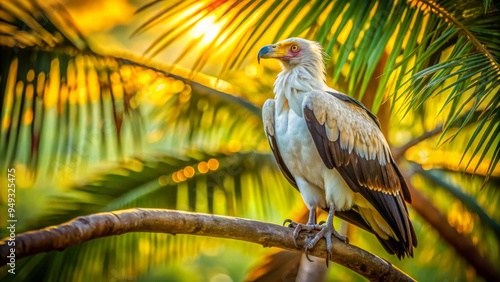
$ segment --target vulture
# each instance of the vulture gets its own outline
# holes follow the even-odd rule
[[[280,42],[262,47],[258,53],[258,60],[270,58],[278,59],[283,70],[278,74],[274,84],[274,99],[269,99],[264,103],[262,112],[264,129],[278,166],[286,178],[300,193],[305,204],[310,211],[307,224],[291,222],[289,226],[294,227],[293,238],[296,245],[296,240],[301,231],[318,231],[305,245],[305,253],[324,237],[326,241],[328,257],[331,258],[332,236],[348,243],[348,239],[337,232],[334,227],[333,220],[335,216],[373,233],[389,254],[394,254],[400,259],[406,256],[413,257],[413,247],[417,247],[417,238],[409,216],[405,201],[411,204],[411,196],[407,185],[391,154],[389,146],[381,131],[378,118],[361,103],[353,98],[327,86],[325,76],[325,67],[322,48],[319,43],[300,38],[290,38]],[[328,212],[326,224],[317,224],[316,215],[318,207]]]

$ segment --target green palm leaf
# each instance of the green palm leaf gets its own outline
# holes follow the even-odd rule
[[[426,171],[421,168],[417,168],[418,173],[424,177],[425,179],[434,183],[439,187],[445,190],[461,201],[465,207],[480,217],[482,223],[495,233],[495,236],[500,236],[500,225],[487,214],[485,213],[483,209],[471,195],[467,194],[458,187],[457,187],[448,181],[445,180],[447,176],[443,171],[437,169],[431,170]]]
[[[120,58],[93,53],[61,8],[32,1],[0,5],[1,72],[2,124],[0,151],[7,157],[0,162],[4,167],[20,164],[43,176],[52,176],[52,181],[31,183],[19,191],[28,199],[20,204],[30,215],[20,228],[29,229],[60,223],[79,215],[128,207],[156,207],[218,213],[278,222],[287,217],[290,209],[298,201],[298,195],[281,176],[270,153],[260,119],[260,105],[269,93],[275,71],[265,69],[266,75],[251,85],[238,69],[249,62],[260,46],[290,36],[304,36],[321,42],[332,59],[328,63],[331,80],[341,89],[359,98],[368,93],[375,93],[373,110],[377,110],[390,93],[396,93],[392,105],[397,108],[405,101],[408,119],[393,121],[397,143],[401,136],[419,136],[437,115],[446,125],[440,148],[450,153],[466,152],[464,160],[481,159],[470,166],[490,163],[485,176],[497,174],[496,166],[500,157],[498,146],[498,86],[498,77],[488,65],[499,61],[495,24],[498,14],[487,0],[483,7],[472,1],[460,1],[456,6],[442,2],[433,11],[424,7],[435,4],[380,1],[369,5],[362,1],[235,1],[209,1],[201,4],[196,1],[154,1],[139,12],[146,13],[157,7],[152,18],[137,29],[137,34],[146,33],[161,24],[165,31],[149,49],[148,55],[153,56],[180,39],[205,18],[215,16],[224,29],[208,44],[200,37],[187,42],[180,58],[192,55],[191,49],[202,47],[188,77],[222,53],[225,60],[221,78],[243,87],[236,96],[212,88],[216,83],[200,83],[167,73],[170,67],[151,67],[140,58]],[[172,237],[164,234],[129,234],[94,241],[60,252],[41,255],[19,261],[20,275],[11,278],[26,282],[34,279],[57,280],[133,280],[157,266],[161,267],[218,244],[247,249],[244,245],[183,236]],[[451,217],[470,213],[481,222],[465,229],[468,235],[478,239],[478,248],[484,253],[499,246],[489,231],[497,220],[495,189],[488,188],[485,194],[478,189],[477,178],[447,177],[440,190],[418,177],[412,177],[413,185],[431,195],[437,206]],[[464,277],[466,268],[445,243],[421,245],[415,259],[401,262],[388,260],[402,268],[411,270],[417,279]],[[435,232],[427,232],[426,223],[411,215],[420,241],[435,242],[440,239]],[[361,233],[360,245],[383,255],[380,245],[374,247],[372,235]],[[69,98],[71,79],[87,93],[86,98]],[[439,140],[429,139],[411,148],[430,153]],[[383,72],[377,89],[370,89],[369,81],[381,65]],[[54,77],[54,91],[39,86],[40,75],[47,81]],[[438,263],[415,269],[415,263],[428,262],[431,256]],[[218,169],[205,171],[210,159],[217,159]],[[483,45],[490,55],[469,40],[470,35]],[[64,170],[70,170],[66,182],[58,182]],[[458,188],[462,189],[451,198],[447,187]],[[450,211],[450,207],[467,206],[467,211]],[[52,108],[45,100],[49,92],[53,94]],[[485,187],[496,187],[491,178]],[[457,18],[460,25],[453,25],[452,17]],[[34,118],[25,118],[30,109]],[[472,13],[459,14],[465,8]],[[443,264],[450,272],[442,272]],[[410,118],[423,121],[415,124]],[[499,261],[494,254],[489,259]],[[31,206],[33,202],[46,204]]]
[[[193,157],[156,156],[147,160],[134,160],[91,178],[87,183],[78,184],[67,191],[51,198],[49,206],[46,211],[29,226],[29,229],[57,224],[81,215],[132,207],[166,208],[229,215],[275,222],[283,219],[295,203],[298,194],[288,186],[278,170],[271,154],[243,153],[228,155],[207,155],[203,153],[193,153]],[[103,272],[114,275],[105,269],[128,269],[128,275],[135,276],[144,272],[147,268],[160,262],[174,262],[187,256],[194,256],[202,247],[209,248],[213,243],[212,239],[184,236],[173,237],[162,234],[131,234],[127,235],[101,239],[70,248],[66,252],[44,254],[23,261],[18,271],[23,274],[22,278],[6,274],[2,279],[20,279],[24,281],[39,278],[40,273],[27,271],[44,265],[45,273],[44,279],[54,281],[85,279],[94,279],[101,280]],[[147,242],[154,242],[154,252],[146,253],[141,245]],[[118,255],[124,249],[128,251],[126,257]],[[229,246],[242,246],[234,243]],[[141,257],[141,261],[133,259]],[[132,261],[128,261],[129,255]]]
[[[499,61],[500,55],[497,37],[492,35],[499,31],[492,22],[500,21],[500,13],[494,11],[485,13],[482,8],[471,1],[453,5],[444,2],[442,6],[432,2],[421,5],[421,9],[433,9],[439,15],[446,19],[449,25],[442,24],[427,37],[416,50],[422,53],[420,61],[424,62],[426,58],[436,57],[447,58],[435,62],[424,69],[413,74],[410,80],[412,85],[404,90],[408,98],[408,105],[407,110],[421,106],[426,102],[441,94],[446,95],[446,100],[443,104],[440,112],[447,111],[446,124],[442,137],[461,115],[468,112],[473,113],[478,110],[482,112],[475,131],[467,146],[466,153],[473,144],[477,147],[470,159],[469,163],[475,155],[481,153],[483,159],[488,154],[491,160],[487,175],[491,175],[498,162],[499,147],[492,144],[498,141],[494,128],[498,128],[498,110],[500,106],[498,98],[500,67]],[[467,118],[454,136],[460,133],[467,123]],[[469,13],[460,13],[466,9]],[[488,126],[487,132],[482,131]],[[451,47],[449,42],[455,42]]]
[[[58,169],[68,167],[77,170],[89,160],[121,159],[140,150],[141,140],[144,131],[141,110],[130,102],[136,90],[130,86],[130,79],[125,79],[120,72],[125,64],[114,58],[97,55],[90,50],[65,11],[58,4],[46,5],[36,1],[30,2],[16,2],[0,6],[3,26],[7,31],[2,37],[2,56],[0,60],[2,78],[0,84],[2,110],[1,114],[2,126],[0,137],[0,150],[5,157],[1,161],[2,167],[23,166],[30,172],[26,175],[38,173],[51,175]],[[126,138],[131,140],[135,146],[124,147],[121,140]],[[96,151],[90,152],[89,145],[98,144]],[[55,163],[59,166],[49,165]]]
[[[214,50],[238,50],[228,54],[223,72],[240,67],[263,45],[283,38],[295,36],[306,36],[322,43],[331,59],[329,63],[333,68],[332,81],[335,85],[344,74],[347,79],[347,93],[361,99],[364,95],[377,64],[383,63],[384,71],[375,96],[372,110],[376,112],[389,93],[401,92],[396,97],[404,98],[406,111],[413,110],[425,116],[422,105],[431,103],[434,96],[445,95],[446,99],[439,110],[447,112],[442,118],[447,125],[445,132],[458,116],[467,111],[473,112],[480,109],[484,113],[478,122],[478,131],[469,142],[479,141],[479,149],[471,157],[480,154],[490,161],[489,175],[493,172],[498,162],[500,153],[497,149],[495,136],[481,131],[492,123],[496,129],[498,118],[492,118],[498,107],[498,93],[500,49],[498,40],[500,13],[487,2],[467,1],[452,2],[442,1],[426,1],[400,2],[380,1],[372,7],[364,2],[348,1],[277,2],[253,1],[232,5],[224,1],[210,1],[193,10],[186,9],[195,5],[192,1],[183,11],[189,17],[204,11],[199,20],[212,15],[217,15],[217,20],[224,24],[218,36],[208,45],[197,44],[202,50],[194,66],[196,72],[208,61],[207,54],[212,54]],[[195,25],[184,22],[175,25],[177,13],[159,12],[138,31],[163,23],[166,31],[149,48],[155,52],[146,54],[153,56],[177,40],[173,32],[181,28],[187,32]],[[142,9],[143,13],[153,8],[172,4],[159,1]],[[387,61],[381,62],[384,53],[389,51],[387,45],[391,46]]]

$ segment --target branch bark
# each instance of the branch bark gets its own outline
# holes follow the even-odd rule
[[[15,237],[15,251],[16,259],[44,252],[59,250],[94,239],[109,236],[118,235],[130,232],[154,232],[174,234],[188,234],[233,239],[260,244],[266,247],[275,247],[289,250],[298,251],[292,240],[292,229],[268,223],[251,220],[206,214],[156,209],[129,209],[79,217],[66,223],[20,234]],[[414,281],[413,279],[386,261],[354,246],[333,239],[333,256],[332,261],[345,266],[362,275],[372,281]],[[7,257],[12,247],[8,246],[9,237],[0,240],[0,249],[1,263],[4,265],[9,262]],[[326,258],[326,244],[321,240],[310,252],[312,256]],[[301,234],[298,239],[298,246],[303,247],[307,238],[305,234]]]

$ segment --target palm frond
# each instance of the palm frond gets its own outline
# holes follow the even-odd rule
[[[404,93],[408,102],[406,111],[421,107],[441,94],[447,97],[440,106],[439,114],[447,115],[444,119],[445,125],[442,137],[461,119],[461,126],[448,141],[453,140],[469,122],[475,112],[481,112],[473,135],[464,151],[464,157],[473,144],[476,148],[468,160],[468,166],[474,156],[481,154],[481,159],[489,154],[491,160],[487,175],[491,175],[498,163],[499,147],[494,145],[498,140],[495,128],[498,128],[500,102],[498,95],[500,84],[500,46],[496,34],[500,34],[500,29],[494,22],[500,21],[500,13],[496,11],[484,11],[481,6],[473,1],[463,1],[456,5],[443,1],[442,5],[431,1],[423,1],[414,4],[422,10],[443,18],[444,22],[435,26],[415,49],[417,66],[422,65],[424,69],[414,69]],[[470,113],[464,121],[461,116]]]
[[[19,163],[45,176],[49,170],[41,170],[40,162],[58,172],[69,166],[73,171],[70,186],[58,184],[42,217],[35,211],[23,228],[34,228],[59,223],[79,215],[131,206],[170,208],[227,214],[277,222],[288,216],[287,211],[297,201],[298,193],[289,187],[275,165],[262,129],[259,106],[272,83],[267,88],[253,85],[236,95],[231,95],[196,82],[170,74],[164,66],[155,67],[136,58],[101,55],[94,53],[60,7],[47,5],[38,1],[14,2],[0,5],[0,50],[0,88],[2,101],[0,147],[3,167]],[[475,158],[490,165],[485,176],[495,173],[500,155],[498,148],[498,89],[492,69],[488,70],[486,60],[498,58],[496,19],[497,13],[491,2],[461,1],[455,6],[441,3],[434,9],[423,7],[434,3],[410,5],[403,1],[367,3],[363,1],[206,1],[155,1],[143,7],[141,14],[158,8],[153,17],[137,30],[137,34],[149,32],[161,24],[166,30],[151,47],[147,55],[158,54],[167,46],[185,38],[193,28],[210,18],[223,28],[208,44],[202,36],[182,43],[189,48],[180,53],[182,58],[198,52],[192,72],[196,73],[214,58],[224,65],[222,79],[239,76],[237,71],[226,73],[247,64],[260,46],[289,36],[302,36],[320,41],[330,55],[329,70],[332,81],[357,98],[374,91],[374,111],[402,85],[394,106],[404,100],[411,116],[427,122],[434,119],[425,116],[428,112],[439,113],[447,127],[443,140],[449,137],[463,140],[472,135],[471,144],[451,148],[459,152],[468,151],[465,160]],[[50,253],[19,261],[19,275],[7,277],[21,281],[37,280],[42,272],[46,280],[132,280],[154,267],[220,244],[213,240],[156,234],[130,234],[125,236],[98,240],[57,253]],[[425,270],[414,270],[420,280],[430,280],[437,272],[445,279],[453,272],[442,272],[442,266],[455,270],[454,277],[464,277],[467,268],[446,245],[437,243],[421,246],[415,261],[428,261],[432,256],[441,263],[426,264]],[[496,188],[479,194],[475,176],[454,196],[443,189],[431,192],[437,203],[459,206],[468,201],[467,193],[479,199],[467,211],[483,208],[489,218],[498,221],[495,201],[488,201]],[[431,242],[439,241],[438,235],[425,229],[425,223],[415,219],[415,228],[420,240]],[[471,235],[480,238],[478,245],[486,252],[498,244],[476,227]],[[385,71],[375,92],[369,83],[381,65]],[[395,262],[407,269],[415,269],[413,261]],[[417,188],[428,188],[429,184],[414,176]],[[374,249],[372,235],[367,234],[363,244]],[[414,134],[425,126],[410,124]],[[469,41],[472,34],[483,47]],[[450,17],[457,17],[459,25],[454,25]],[[487,80],[479,79],[483,71]],[[484,46],[491,56],[481,51]],[[486,186],[494,187],[490,179]]]
[[[498,41],[500,14],[489,2],[483,4],[476,1],[439,2],[429,1],[398,2],[378,1],[377,5],[347,1],[276,2],[252,1],[231,4],[225,1],[209,1],[201,5],[186,1],[182,17],[196,17],[197,22],[215,14],[223,29],[207,46],[200,42],[194,44],[203,50],[194,64],[194,70],[200,70],[209,59],[207,53],[216,57],[216,50],[237,50],[227,54],[223,72],[244,65],[260,46],[285,37],[306,36],[322,43],[331,59],[329,63],[332,67],[331,78],[335,85],[344,74],[347,81],[345,92],[362,99],[371,78],[385,51],[390,53],[384,65],[384,72],[375,95],[372,111],[376,112],[387,97],[387,93],[396,93],[397,89],[405,90],[398,97],[406,97],[405,109],[426,115],[422,104],[429,104],[431,99],[442,93],[447,97],[440,110],[445,109],[446,132],[455,119],[466,111],[484,111],[478,122],[478,133],[473,136],[470,145],[476,140],[480,140],[477,154],[488,155],[491,160],[490,174],[498,163],[500,151],[489,149],[495,147],[495,135],[480,133],[483,128],[496,127],[498,118],[493,118],[498,109],[498,91],[500,51]],[[178,14],[161,12],[145,24],[148,28],[161,23],[166,30],[149,48],[155,52],[147,53],[153,56],[177,40],[175,31],[188,32],[196,26],[196,22],[178,22]],[[158,1],[144,8],[143,12],[170,4]]]
[[[5,21],[11,21],[8,35],[14,43],[14,48],[5,45],[1,46],[5,56],[1,56],[2,75],[5,79],[0,80],[0,91],[6,94],[2,96],[2,125],[0,149],[5,156],[1,163],[3,167],[20,166],[26,168],[34,182],[37,174],[51,176],[58,171],[81,172],[93,164],[105,161],[123,160],[133,155],[141,155],[145,149],[144,144],[151,140],[158,141],[158,136],[178,136],[167,140],[171,144],[161,144],[180,150],[175,144],[186,144],[188,150],[195,138],[197,143],[218,139],[208,130],[230,126],[231,130],[218,133],[227,136],[205,147],[209,151],[219,150],[220,144],[230,143],[229,151],[239,150],[237,142],[247,130],[257,132],[256,137],[262,136],[260,126],[260,109],[242,98],[224,93],[195,82],[140,63],[140,58],[126,59],[96,54],[87,47],[82,49],[78,46],[86,43],[77,30],[68,19],[68,26],[62,23],[68,16],[61,6],[41,7],[35,2],[24,2],[19,6],[3,5]],[[35,39],[29,44],[21,44],[28,39],[19,39],[18,31],[28,25],[38,28],[27,32]],[[54,18],[63,26],[62,30],[50,21]],[[259,144],[258,140],[247,140],[246,145]],[[231,124],[225,124],[225,118],[233,114],[235,119],[228,119]],[[244,122],[247,127],[238,127],[238,122]],[[194,132],[206,132],[202,135],[193,136]],[[132,144],[124,144],[124,140],[131,140]],[[238,130],[239,137],[231,137]],[[59,38],[61,33],[70,35]],[[15,15],[24,17],[19,19]]]
[[[454,231],[471,240],[476,247],[480,254],[494,265],[498,264],[500,258],[497,252],[491,252],[492,249],[498,249],[498,244],[499,216],[494,207],[498,205],[498,197],[496,189],[492,189],[496,184],[490,181],[486,184],[489,189],[479,190],[477,188],[483,180],[477,177],[472,177],[454,172],[449,172],[439,169],[424,169],[417,167],[415,171],[416,174],[412,182],[418,185],[420,191],[424,193],[431,199],[433,203],[446,217],[446,221],[453,227]],[[419,238],[427,237],[423,231]],[[450,262],[450,258],[442,258]],[[438,250],[430,252],[439,252]],[[430,255],[436,255],[436,253]]]
[[[275,167],[275,161],[270,154],[242,153],[227,155],[208,155],[199,152],[191,157],[156,156],[146,160],[136,159],[100,175],[96,175],[85,183],[76,184],[72,189],[52,198],[49,208],[34,221],[30,228],[52,225],[66,221],[76,216],[130,207],[148,207],[177,209],[228,215],[272,221],[281,221],[294,204],[298,196]],[[123,236],[101,239],[70,248],[63,252],[44,254],[19,262],[20,266],[19,272],[24,273],[22,279],[32,279],[29,273],[41,280],[40,273],[24,271],[44,265],[46,276],[42,279],[51,280],[102,279],[102,274],[113,275],[111,271],[103,271],[111,268],[122,274],[126,268],[129,274],[134,276],[157,264],[175,261],[198,253],[201,247],[208,248],[215,245],[213,239],[179,236],[174,237],[163,234],[130,234]],[[154,244],[154,251],[144,253],[143,244]],[[1,278],[17,280],[19,277],[10,275]],[[127,249],[127,257],[116,255]],[[139,257],[141,261],[134,260]]]
[[[2,92],[1,109],[2,127],[0,137],[0,150],[5,157],[1,162],[2,167],[20,166],[25,168],[34,179],[36,174],[51,175],[59,169],[71,166],[76,170],[90,160],[119,159],[131,153],[126,150],[140,149],[143,127],[141,110],[132,103],[136,89],[129,87],[130,79],[125,79],[121,72],[123,64],[115,58],[97,55],[91,51],[63,8],[55,4],[49,6],[37,1],[15,1],[6,3],[0,7],[2,20],[7,31],[2,37],[1,77],[0,88]],[[134,142],[134,146],[123,147],[121,139],[129,139]],[[96,150],[90,150],[90,146],[95,146]]]
[[[351,1],[303,1],[281,2],[251,1],[232,4],[226,1],[207,2],[202,5],[196,2],[183,1],[186,6],[181,17],[196,18],[196,22],[179,21],[178,14],[167,12],[172,2],[165,3],[158,1],[151,5],[145,6],[141,13],[154,8],[165,7],[164,12],[158,13],[136,31],[141,33],[146,28],[161,24],[165,27],[164,33],[151,45],[146,54],[154,56],[178,39],[177,31],[189,32],[204,18],[217,15],[217,22],[222,25],[221,31],[206,47],[200,42],[194,44],[202,49],[194,65],[194,70],[199,71],[208,60],[207,53],[215,56],[216,50],[237,50],[225,56],[225,63],[222,71],[241,67],[262,44],[268,44],[274,40],[311,33],[311,37],[326,46],[326,52],[331,56],[331,63],[336,66],[332,75],[334,84],[339,78],[344,65],[350,65],[349,77],[358,78],[350,81],[348,92],[361,99],[367,87],[369,79],[373,73],[391,37],[395,33],[404,38],[407,29],[396,29],[401,18],[407,26],[413,21],[413,15],[407,11],[409,7],[401,3],[393,7],[392,2],[382,2],[377,5],[359,5]],[[350,56],[354,51],[356,55],[351,60]],[[376,112],[380,103],[374,106]],[[396,56],[391,56],[391,61],[395,60]],[[317,25],[319,29],[312,29]],[[375,52],[365,52],[367,50]]]
[[[11,1],[5,1],[0,8],[1,29],[2,31],[0,38],[1,46],[7,46],[17,50],[28,47],[34,47],[50,49],[56,47],[66,47],[70,49],[84,50],[88,49],[87,43],[73,22],[73,20],[60,4],[54,1],[45,2],[36,0],[32,1],[13,0]]]
[[[417,173],[423,176],[429,181],[435,184],[439,187],[444,189],[462,202],[464,206],[473,212],[478,215],[482,223],[493,231],[497,237],[500,236],[500,225],[487,214],[484,211],[477,202],[474,197],[465,193],[459,188],[445,180],[446,176],[442,171],[438,170],[424,170],[420,167],[416,169]]]
[[[443,126],[439,125],[433,129],[403,145],[399,150],[407,151],[406,159],[417,163],[428,168],[443,169],[483,179],[483,184],[500,176],[500,170],[492,165],[495,161],[491,156],[495,157],[491,152],[487,155],[485,151],[480,155],[476,153],[482,148],[477,143],[481,140],[476,140],[473,145],[474,150],[470,150],[471,146],[471,141],[478,133],[478,129],[477,125],[483,112],[480,109],[475,111],[466,112],[454,119],[453,123],[447,124],[447,131],[443,133]],[[497,136],[496,142],[500,141],[495,131],[491,131],[483,128],[479,134],[485,138],[489,136]],[[449,142],[456,138],[457,131],[461,133],[461,140],[465,139],[470,141],[456,142]],[[491,144],[486,145],[492,151],[497,148]],[[469,159],[467,163],[457,161],[463,159]],[[495,141],[495,138],[490,138],[489,142]],[[490,126],[494,125],[494,122],[489,122]],[[439,140],[443,143],[438,146]]]

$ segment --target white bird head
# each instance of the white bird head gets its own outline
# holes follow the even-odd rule
[[[322,46],[317,42],[299,38],[290,38],[280,42],[262,47],[259,51],[258,58],[259,64],[261,58],[274,58],[279,60],[284,68],[287,69],[293,68],[300,65],[306,67],[310,66],[319,67],[321,72],[324,69],[323,54]]]

